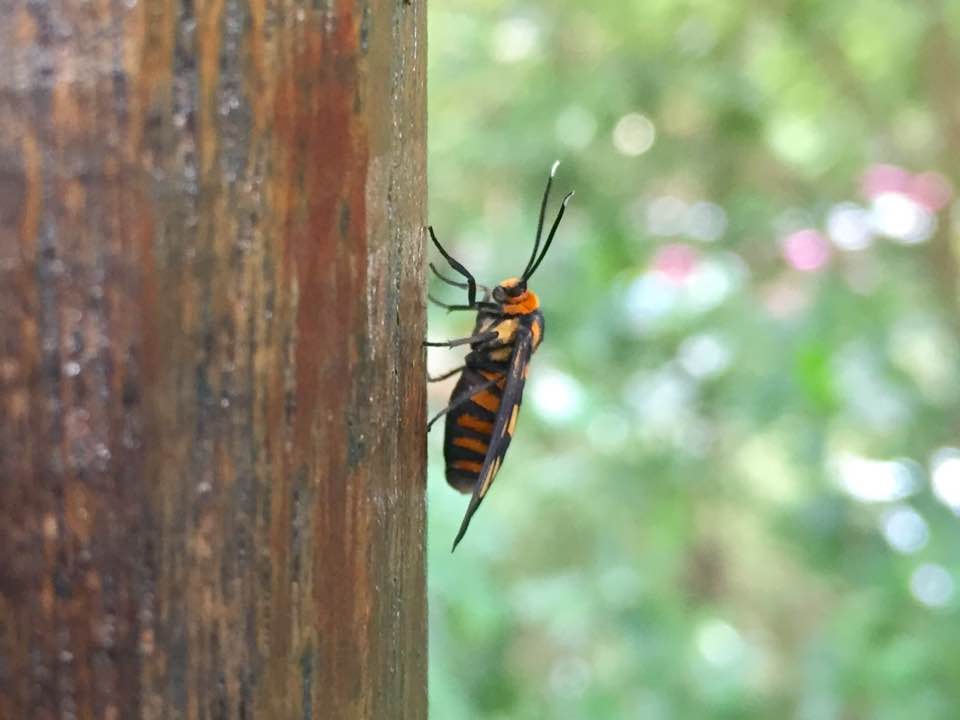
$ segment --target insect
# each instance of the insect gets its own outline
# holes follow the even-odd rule
[[[441,416],[446,416],[444,448],[447,482],[459,491],[472,494],[462,523],[453,543],[455,550],[499,471],[515,430],[530,359],[543,340],[544,320],[537,295],[526,285],[548,252],[573,191],[564,197],[541,250],[541,239],[550,191],[559,161],[551,167],[541,203],[535,240],[529,260],[521,276],[505,279],[491,290],[477,284],[472,274],[442,247],[431,226],[429,230],[432,241],[446,261],[466,282],[460,282],[445,276],[431,263],[430,268],[445,284],[467,290],[467,304],[449,305],[430,297],[431,301],[450,311],[476,311],[477,317],[471,336],[443,342],[425,342],[426,346],[451,347],[470,345],[463,365],[429,381],[438,381],[460,373],[448,405],[428,422],[428,431]],[[477,300],[478,286],[485,294]]]

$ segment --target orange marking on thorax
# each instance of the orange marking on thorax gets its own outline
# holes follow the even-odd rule
[[[540,323],[535,320],[530,327],[531,329],[533,345],[534,349],[536,349],[540,343],[542,335],[542,328]]]
[[[488,390],[484,390],[470,397],[479,406],[493,413],[495,413],[499,408],[500,402],[500,398]]]
[[[513,342],[517,329],[519,321],[515,319],[505,319],[498,322],[493,330],[497,333],[497,339],[501,344],[505,344]]]
[[[512,315],[523,315],[531,313],[539,308],[539,300],[537,295],[532,291],[528,290],[521,295],[515,298],[511,298],[509,303],[505,303],[502,307],[505,314]]]
[[[452,440],[453,445],[474,451],[480,454],[486,454],[488,448],[487,444],[474,438],[466,437],[457,437]]]
[[[462,460],[456,460],[451,465],[454,469],[463,470],[468,472],[479,473],[482,468],[482,463],[474,461]]]

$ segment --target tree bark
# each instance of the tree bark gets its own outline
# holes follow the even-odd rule
[[[423,224],[425,199],[425,0],[326,0],[310,3],[256,0],[0,0],[0,718],[422,718],[427,713],[424,548]]]

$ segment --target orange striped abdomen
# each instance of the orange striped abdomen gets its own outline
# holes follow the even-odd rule
[[[469,400],[447,414],[445,431],[444,454],[446,465],[446,477],[449,484],[462,492],[471,492],[476,483],[489,447],[496,414],[499,409],[503,382],[498,383],[472,394]],[[470,392],[470,388],[478,388],[503,375],[486,372],[482,373],[466,367],[463,372],[450,398],[457,399]]]

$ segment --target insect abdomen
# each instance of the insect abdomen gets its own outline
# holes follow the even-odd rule
[[[471,492],[478,479],[491,439],[494,424],[500,405],[502,391],[501,382],[472,394],[471,399],[448,413],[446,420],[444,450],[446,466],[446,477],[449,484],[462,492]],[[475,370],[466,367],[461,375],[451,396],[457,398],[469,393],[471,389],[483,386],[496,376],[487,377]]]

